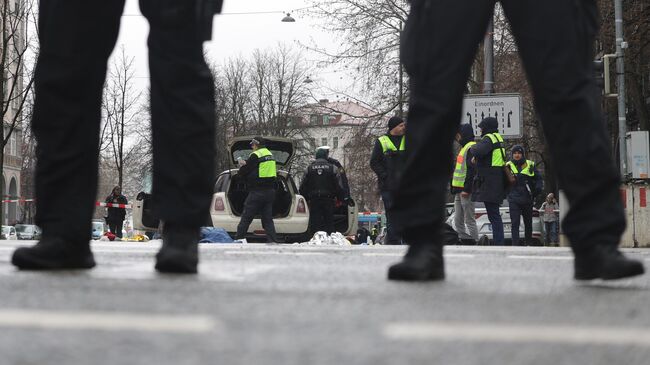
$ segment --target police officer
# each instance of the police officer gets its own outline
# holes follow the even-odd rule
[[[90,269],[96,265],[89,244],[97,185],[102,92],[107,70],[107,61],[115,45],[125,0],[97,1],[44,0],[39,2],[39,26],[40,48],[35,74],[35,100],[32,128],[37,141],[36,194],[37,213],[36,222],[43,230],[42,239],[33,247],[16,249],[11,262],[21,270]],[[222,0],[171,1],[140,0],[141,11],[150,23],[150,31],[148,40],[151,83],[151,112],[153,135],[153,194],[159,217],[165,222],[162,234],[164,243],[156,257],[156,270],[163,272],[193,273],[197,272],[199,228],[208,213],[214,176],[215,144],[215,125],[214,82],[203,56],[203,43],[209,36],[213,13],[220,9]]]
[[[541,175],[537,170],[534,162],[526,159],[525,150],[521,145],[514,145],[511,150],[511,160],[506,163],[506,167],[510,168],[516,179],[516,183],[510,190],[508,194],[509,209],[511,222],[512,245],[519,245],[519,237],[520,217],[523,217],[525,232],[525,244],[532,245],[532,225],[533,205],[535,198],[543,189],[543,180]]]
[[[462,244],[476,245],[478,240],[478,229],[476,223],[475,210],[474,203],[471,198],[473,181],[475,176],[475,169],[474,165],[471,161],[473,157],[470,148],[476,144],[473,128],[470,124],[461,124],[459,131],[456,135],[456,139],[462,147],[456,157],[456,163],[453,174],[451,184],[451,192],[454,196],[454,229],[458,234]]]
[[[472,201],[483,202],[485,206],[487,215],[491,225],[493,236],[493,244],[501,246],[504,242],[504,232],[502,218],[500,214],[500,206],[506,195],[504,175],[504,166],[506,161],[506,157],[503,138],[498,132],[498,120],[492,117],[489,117],[482,120],[478,125],[481,130],[482,137],[480,142],[471,147],[470,151],[476,164],[476,176],[474,180],[474,189],[472,197]]]
[[[122,238],[122,232],[123,222],[125,218],[126,214],[125,208],[117,207],[113,206],[107,208],[107,214],[106,220],[110,230],[116,237]],[[121,194],[121,186],[115,186],[112,191],[110,195],[105,198],[105,203],[118,204],[128,204],[128,200],[125,196]]]
[[[277,243],[278,241],[273,220],[273,204],[275,199],[276,183],[277,176],[276,163],[271,152],[265,146],[265,140],[261,137],[256,137],[251,140],[250,144],[253,150],[249,157],[246,161],[242,161],[243,165],[239,169],[238,174],[246,179],[248,190],[248,195],[244,203],[244,209],[239,223],[237,228],[236,239],[244,239],[251,223],[256,215],[261,215],[261,221],[269,243]]]
[[[394,187],[391,182],[390,175],[392,169],[396,168],[400,158],[405,150],[405,136],[406,124],[402,118],[397,116],[392,116],[388,122],[388,132],[377,139],[370,160],[370,166],[377,176],[379,190],[385,208],[386,218],[386,235],[384,244],[393,245],[397,245],[402,243],[401,237],[396,232],[392,225],[391,211],[390,208],[394,202]]]
[[[339,175],[341,187],[343,190],[343,199],[350,207],[355,205],[354,201],[351,197],[351,195],[348,178],[344,168],[338,160],[333,158],[329,155],[330,147],[325,145],[318,147],[318,150],[324,150],[327,161],[337,167]]]
[[[301,195],[305,196],[308,202],[310,211],[310,228],[311,232],[323,231],[330,235],[334,230],[334,221],[335,198],[343,196],[343,191],[340,180],[339,170],[335,165],[327,161],[327,150],[318,148],[316,152],[314,161],[309,165],[301,182],[299,190]]]
[[[640,262],[626,258],[617,248],[626,223],[619,191],[620,177],[611,156],[607,137],[601,117],[592,67],[592,46],[598,26],[596,1],[534,0],[501,0],[500,4],[508,19],[533,90],[536,108],[544,124],[543,128],[560,184],[566,193],[571,208],[563,223],[564,231],[570,239],[575,257],[575,278],[580,281],[597,278],[614,279],[642,274],[645,269]],[[410,77],[409,124],[407,132],[408,146],[403,169],[397,177],[395,203],[390,214],[395,226],[411,246],[402,261],[389,269],[388,278],[396,280],[439,280],[444,278],[444,262],[442,257],[441,228],[444,217],[445,187],[449,180],[452,142],[461,115],[463,95],[472,62],[494,10],[495,1],[451,0],[413,0],[401,40],[401,60]],[[582,144],[574,139],[577,135],[581,136]]]

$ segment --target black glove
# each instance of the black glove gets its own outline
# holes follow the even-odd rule
[[[355,206],[355,203],[353,199],[351,198],[346,198],[344,201],[346,202],[348,206],[353,207]]]

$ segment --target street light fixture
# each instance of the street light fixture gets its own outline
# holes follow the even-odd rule
[[[290,13],[286,13],[286,16],[280,21],[283,22],[296,22],[296,21],[293,17],[292,18]]]

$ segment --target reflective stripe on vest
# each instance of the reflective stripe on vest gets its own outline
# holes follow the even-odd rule
[[[389,136],[385,135],[379,137],[379,141],[382,147],[382,151],[385,155],[388,152],[398,152],[398,151],[394,144],[391,140]],[[400,144],[399,151],[405,151],[405,136],[402,136]]]
[[[534,166],[534,162],[530,160],[526,160],[525,164],[523,165],[522,166],[522,170],[518,172],[516,165],[511,161],[509,161],[505,164],[510,167],[511,171],[515,174],[521,174],[532,177],[534,176],[533,168]]]
[[[498,133],[492,133],[484,135],[490,139],[493,145],[497,144],[501,147],[493,148],[492,157],[492,162],[491,167],[503,167],[505,164],[504,158],[505,154],[505,149],[503,146],[504,142],[502,136]]]
[[[276,163],[271,152],[266,148],[260,148],[252,153],[258,157],[259,164],[258,171],[258,177],[263,178],[269,178],[277,176]]]
[[[458,188],[464,188],[465,181],[467,172],[467,163],[466,159],[467,153],[470,147],[476,144],[476,142],[472,141],[469,142],[462,148],[457,156],[455,169],[453,175],[452,182],[452,186]]]

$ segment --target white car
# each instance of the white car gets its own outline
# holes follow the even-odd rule
[[[306,199],[298,193],[298,189],[290,172],[286,169],[290,164],[294,155],[295,147],[294,142],[290,139],[278,137],[264,137],[268,148],[275,158],[277,167],[277,183],[276,196],[273,208],[274,223],[277,236],[285,242],[301,242],[309,239],[309,210]],[[250,144],[251,136],[243,136],[232,139],[229,146],[231,168],[220,173],[216,178],[212,200],[210,207],[210,217],[212,226],[222,228],[234,237],[242,214],[244,203],[248,193],[245,180],[238,173],[238,160],[247,159],[252,151]],[[154,217],[149,208],[149,196],[141,192],[135,199],[133,207],[133,220],[134,228],[139,230],[154,231],[158,229],[158,219]],[[358,226],[357,206],[352,207],[345,204],[336,207],[334,220],[335,230],[347,236],[355,234]],[[251,224],[247,233],[247,239],[264,238],[265,234],[260,219],[256,217]]]
[[[3,224],[2,229],[1,239],[13,240],[17,240],[17,235],[16,230],[14,226],[8,226],[4,225]]]

